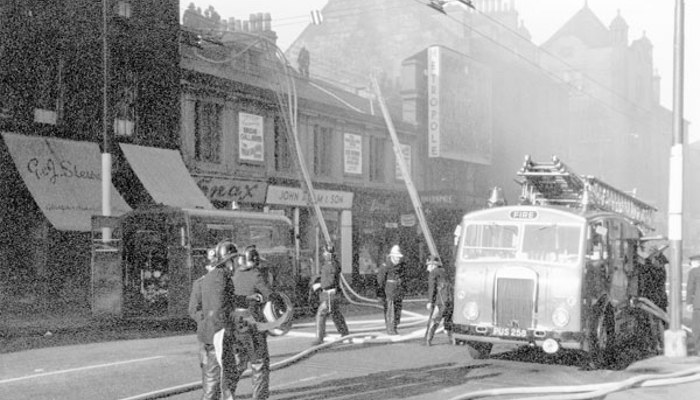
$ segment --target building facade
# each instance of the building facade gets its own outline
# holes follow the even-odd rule
[[[62,305],[55,300],[77,300],[86,305],[89,294],[91,215],[100,214],[100,152],[106,136],[113,143],[137,143],[172,148],[178,148],[179,105],[179,33],[178,2],[171,0],[109,0],[104,10],[101,2],[78,0],[25,1],[9,0],[0,5],[0,125],[3,137],[0,153],[3,191],[0,195],[2,225],[0,229],[1,294],[19,302]],[[123,169],[125,165],[119,146],[114,144],[113,183],[121,189],[112,188],[112,213],[116,215],[131,209],[122,196],[134,200],[144,197]]]
[[[417,269],[421,269],[418,259],[423,257],[416,218],[397,164],[388,130],[376,102],[301,73],[303,65],[296,69],[285,69],[267,15],[254,13],[248,20],[221,19],[213,9],[203,11],[190,8],[185,12],[183,23],[193,36],[202,35],[200,43],[182,48],[182,155],[198,185],[218,208],[232,207],[282,213],[293,220],[302,275],[310,275],[318,261],[318,250],[325,242],[311,206],[306,197],[298,156],[307,166],[331,238],[337,249],[343,272],[358,282],[364,282],[367,276],[374,273],[392,244],[400,244]],[[414,179],[423,168],[417,159],[416,128],[399,120],[395,124],[403,153]],[[297,154],[289,109],[289,94],[297,104],[296,129],[300,150]]]

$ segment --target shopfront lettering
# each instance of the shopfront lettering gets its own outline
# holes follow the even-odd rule
[[[285,201],[300,201],[300,193],[296,192],[284,191],[282,191],[280,195],[280,200]]]
[[[305,206],[309,205],[307,194],[302,189],[296,188],[291,188],[276,186],[269,186],[267,194],[267,204],[275,204]],[[320,207],[339,208],[348,208],[352,207],[352,201],[353,193],[347,192],[320,190],[315,190],[315,196],[316,202]]]
[[[71,161],[65,160],[57,162],[50,158],[42,160],[38,158],[31,158],[27,164],[27,169],[29,173],[36,177],[37,181],[46,179],[52,184],[56,184],[59,178],[74,179],[78,179],[101,180],[101,173],[85,169],[81,169],[78,165],[73,164]]]
[[[250,182],[221,179],[210,177],[201,177],[196,180],[197,185],[209,199],[222,200],[232,200],[240,202],[262,202],[264,196],[265,184],[257,182]]]

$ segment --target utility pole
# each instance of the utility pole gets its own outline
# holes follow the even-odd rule
[[[670,269],[670,292],[669,313],[670,320],[669,329],[665,332],[664,343],[664,355],[670,357],[687,357],[686,336],[681,324],[682,308],[682,237],[683,175],[683,132],[684,128],[683,107],[684,39],[684,0],[676,0],[675,7],[674,53],[673,110],[673,139],[670,156],[669,205],[668,236],[671,250]]]

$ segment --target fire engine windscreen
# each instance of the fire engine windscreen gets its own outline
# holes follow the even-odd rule
[[[578,225],[554,224],[518,224],[479,223],[466,225],[465,238],[460,254],[462,260],[509,259],[568,264],[577,262],[580,254],[582,227]]]

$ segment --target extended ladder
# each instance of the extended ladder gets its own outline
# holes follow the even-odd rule
[[[656,208],[630,195],[603,182],[592,176],[582,176],[575,173],[554,155],[551,162],[539,163],[534,162],[527,155],[523,166],[516,174],[523,177],[521,201],[535,205],[556,205],[584,209],[582,210],[596,209],[618,213],[623,215],[634,222],[643,226],[647,229],[652,229],[653,217]]]

